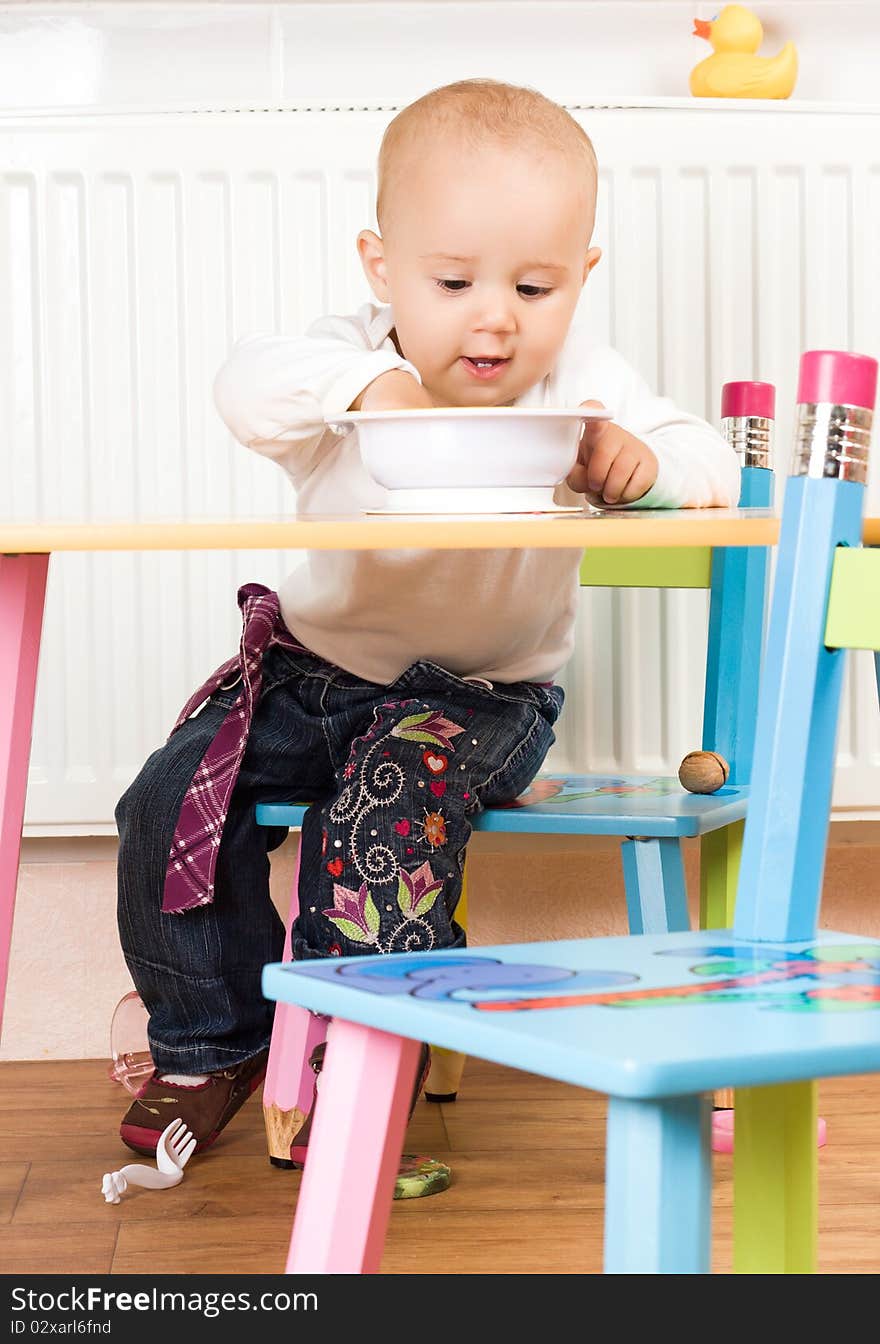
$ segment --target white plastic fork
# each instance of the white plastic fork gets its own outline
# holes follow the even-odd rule
[[[178,1118],[169,1123],[157,1140],[156,1158],[158,1171],[170,1175],[182,1170],[192,1155],[197,1145],[197,1140],[182,1119]]]
[[[118,1204],[122,1195],[130,1184],[153,1189],[162,1189],[176,1186],[183,1178],[185,1167],[198,1142],[180,1118],[170,1122],[157,1141],[157,1166],[153,1167],[143,1164],[128,1164],[118,1171],[107,1173],[103,1176],[101,1189],[106,1203]]]
[[[183,1177],[182,1169],[173,1175],[161,1172],[156,1168],[140,1164],[128,1164],[121,1169],[104,1175],[101,1190],[106,1202],[116,1204],[120,1203],[120,1197],[127,1189],[129,1184],[156,1189],[165,1189],[179,1184]]]

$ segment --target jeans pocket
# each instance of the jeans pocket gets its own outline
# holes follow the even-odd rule
[[[474,790],[480,805],[484,808],[511,802],[529,787],[556,739],[552,726],[541,712],[533,707],[523,711],[530,716],[531,721],[505,760]]]
[[[235,686],[218,688],[205,702],[199,713],[206,711],[210,707],[221,709],[225,712],[229,711],[235,703],[241,692],[241,683]]]
[[[563,688],[555,683],[545,686],[535,683],[527,683],[543,716],[550,725],[554,725],[562,710],[565,697]]]

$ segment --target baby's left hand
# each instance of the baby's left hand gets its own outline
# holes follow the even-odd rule
[[[644,496],[657,479],[659,466],[657,457],[647,444],[611,421],[597,420],[585,422],[578,452],[578,460],[567,478],[567,483],[573,491],[584,494],[595,506],[628,504]],[[585,407],[603,407],[601,402],[590,400],[580,404]]]

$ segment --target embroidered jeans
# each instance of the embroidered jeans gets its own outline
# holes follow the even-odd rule
[[[257,802],[308,801],[302,833],[298,918],[293,929],[293,955],[298,959],[464,946],[464,932],[454,920],[472,818],[483,808],[511,801],[531,783],[555,738],[552,728],[563,703],[561,688],[525,683],[494,685],[462,679],[429,662],[416,662],[388,687],[366,682],[312,655],[273,647],[265,654],[263,693],[256,710],[219,848],[214,902],[176,915],[161,912],[164,873],[178,812],[194,771],[238,691],[221,689],[152,756],[117,805],[119,937],[131,975],[150,1016],[149,1040],[158,1068],[204,1073],[242,1062],[268,1045],[274,1008],[260,993],[261,967],[282,957],[283,927],[269,896],[269,852],[283,843],[287,829],[259,827],[254,817]]]

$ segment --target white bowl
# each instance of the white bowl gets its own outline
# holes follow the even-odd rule
[[[347,412],[339,417],[327,417],[327,424],[342,434],[356,427],[363,464],[374,480],[388,491],[387,510],[395,512],[493,512],[553,510],[554,487],[566,478],[577,458],[577,449],[584,420],[610,418],[611,412],[598,408],[449,407],[425,409]]]

